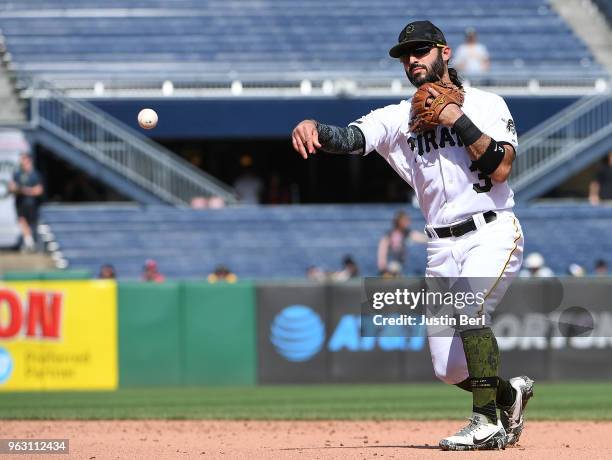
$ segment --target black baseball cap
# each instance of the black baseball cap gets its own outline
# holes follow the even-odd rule
[[[446,40],[442,31],[429,21],[414,21],[405,26],[399,35],[398,40],[398,44],[391,48],[389,52],[389,55],[394,58],[398,58],[405,54],[406,51],[414,47],[415,43],[429,43],[442,46],[447,46]]]

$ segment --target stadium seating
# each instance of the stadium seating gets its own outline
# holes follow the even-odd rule
[[[104,263],[113,263],[122,279],[138,279],[145,259],[156,258],[162,272],[172,279],[202,279],[220,263],[226,264],[242,278],[302,278],[309,265],[316,265],[328,270],[338,270],[344,255],[351,254],[359,264],[363,275],[376,275],[376,248],[380,236],[388,230],[394,213],[402,207],[395,205],[327,205],[260,207],[241,207],[199,211],[160,206],[145,207],[104,205],[96,206],[49,206],[43,209],[43,219],[50,227],[71,268],[96,270]],[[517,214],[521,220],[526,237],[526,253],[540,251],[548,264],[557,274],[564,274],[570,263],[578,263],[590,271],[596,258],[612,256],[612,239],[608,238],[612,207],[540,205],[518,209]],[[409,247],[407,274],[424,273],[425,246],[414,244]],[[409,209],[415,229],[423,229],[423,220],[418,209]]]
[[[366,0],[308,0],[297,3],[287,0],[265,0],[254,2],[246,0],[113,0],[102,2],[90,0],[28,0],[14,1],[0,0],[0,26],[16,69],[22,73],[44,74],[48,77],[85,74],[108,78],[137,73],[143,76],[167,76],[190,73],[205,76],[234,74],[238,76],[256,73],[280,76],[288,72],[334,72],[355,75],[397,74],[397,64],[386,55],[404,24],[433,9],[430,0],[391,0],[382,4]],[[444,30],[450,43],[457,47],[463,40],[463,33],[467,26],[476,26],[481,41],[490,49],[493,71],[498,73],[534,75],[552,72],[578,74],[600,72],[589,51],[545,0],[441,0],[435,3],[435,10],[445,14],[429,17]]]

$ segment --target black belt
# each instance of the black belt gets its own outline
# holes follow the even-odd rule
[[[458,237],[477,229],[474,219],[471,217],[465,221],[451,226],[445,227],[439,227],[433,228],[433,230],[439,238]],[[497,214],[493,211],[488,211],[483,214],[485,222],[489,223],[497,219]]]

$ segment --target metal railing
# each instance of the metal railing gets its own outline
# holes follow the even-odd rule
[[[612,135],[612,95],[608,92],[593,96],[586,97],[569,106],[554,117],[533,128],[520,139],[519,151],[513,166],[513,171],[509,182],[515,192],[521,190],[540,177],[595,143]]]
[[[174,153],[134,130],[124,125],[91,104],[84,101],[68,97],[49,83],[37,80],[32,83],[31,90],[31,120],[34,125],[44,128],[64,141],[168,203],[178,205],[189,205],[194,197],[219,196],[229,205],[238,202],[231,188],[215,178],[203,172]]]
[[[250,97],[264,96],[271,97],[313,97],[347,95],[356,97],[381,95],[388,96],[409,96],[415,89],[398,69],[380,70],[367,73],[344,70],[263,72],[218,72],[208,69],[199,73],[173,70],[167,64],[157,71],[155,66],[138,73],[124,72],[114,73],[105,68],[104,72],[84,70],[76,74],[57,72],[42,74],[42,78],[53,83],[54,87],[62,90],[66,95],[89,98],[132,97]],[[596,70],[570,73],[558,70],[554,72],[536,74],[525,72],[493,71],[480,78],[465,79],[464,83],[483,88],[489,88],[500,95],[590,95],[605,89],[609,77],[605,72]],[[28,72],[21,72],[24,78],[30,78]]]

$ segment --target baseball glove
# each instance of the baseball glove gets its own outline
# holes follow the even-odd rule
[[[464,101],[464,93],[462,89],[450,83],[445,83],[441,81],[434,83],[425,83],[418,88],[413,97],[411,103],[410,124],[409,128],[412,133],[421,133],[427,130],[434,129],[439,123],[439,115],[446,106],[450,104],[456,104],[461,107]],[[434,98],[428,91],[429,87],[434,89],[440,94]],[[428,99],[434,99],[428,106]]]

